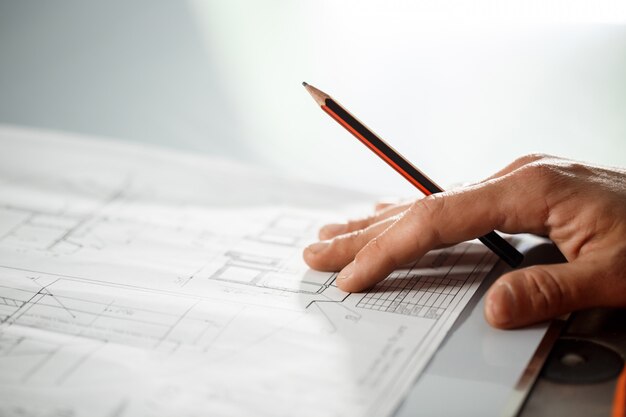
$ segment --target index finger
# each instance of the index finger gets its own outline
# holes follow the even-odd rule
[[[417,201],[394,223],[381,234],[367,243],[356,255],[353,262],[347,265],[338,275],[337,284],[341,289],[351,292],[364,290],[385,278],[399,266],[420,258],[430,250],[440,246],[449,245],[479,237],[495,229],[510,233],[526,232],[541,233],[545,232],[546,202],[537,186],[521,178],[522,174],[514,172],[505,176],[474,185],[460,190],[432,195]]]

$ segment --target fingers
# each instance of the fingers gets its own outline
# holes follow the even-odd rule
[[[623,182],[623,178],[616,181],[605,174],[600,182],[588,180],[586,190],[577,185],[583,175],[559,159],[540,155],[530,155],[519,159],[485,181],[459,190],[433,195],[411,204],[379,207],[380,211],[370,217],[321,231],[320,235],[331,240],[312,245],[305,250],[305,260],[313,269],[340,270],[336,282],[341,289],[351,292],[361,291],[384,279],[396,268],[420,258],[431,249],[471,239],[495,230],[512,233],[525,232],[549,235],[571,263],[534,266],[509,273],[500,278],[487,294],[485,306],[485,317],[494,327],[511,328],[537,322],[571,311],[593,306],[626,306],[626,281],[623,274],[625,269],[623,241],[623,229],[613,217],[616,205],[603,202],[591,191],[606,190],[602,187],[609,183],[613,194]],[[609,219],[607,223],[599,224],[599,219]],[[583,165],[585,175],[590,171]]]
[[[337,236],[330,240],[323,240],[310,245],[304,250],[303,256],[306,263],[314,269],[325,271],[337,271],[343,268],[354,259],[356,253],[371,240],[381,233],[398,219],[392,216],[358,230]]]
[[[381,203],[376,206],[376,211],[373,215],[363,218],[349,221],[346,223],[329,224],[322,227],[319,232],[319,236],[320,240],[328,240],[340,235],[355,232],[366,228],[372,225],[403,212],[409,208],[412,203],[396,204]],[[379,210],[379,205],[381,206]]]
[[[322,227],[319,232],[319,236],[320,240],[328,240],[340,235],[360,230],[389,217],[394,216],[406,210],[411,206],[412,202],[404,203],[379,202],[375,206],[375,214],[367,217],[350,221],[346,223],[339,223],[329,224]],[[511,173],[524,166],[541,160],[550,159],[559,159],[551,155],[539,154],[528,154],[517,159],[507,166],[493,175],[482,181],[482,183],[499,178]]]
[[[312,268],[328,270],[345,266],[338,276],[337,285],[344,290],[352,292],[364,290],[382,280],[398,267],[420,258],[431,249],[479,237],[495,229],[510,233],[526,232],[547,234],[547,218],[551,210],[548,199],[554,199],[559,190],[554,190],[554,181],[545,167],[531,165],[516,169],[500,177],[454,191],[432,195],[415,202],[407,209],[403,206],[390,207],[371,217],[345,225],[344,231],[363,229],[347,241],[337,234],[339,242],[327,242],[305,250],[305,260]],[[384,222],[388,222],[370,231],[365,229]],[[354,253],[354,261],[346,264]],[[323,232],[324,237],[334,236]]]
[[[345,291],[352,292],[362,291],[372,286],[386,277],[396,268],[422,256],[429,250],[442,244],[441,236],[432,226],[434,217],[443,207],[443,199],[441,194],[417,201],[394,222],[380,234],[369,241],[356,255],[353,261],[349,264],[338,274],[337,285]]]
[[[539,265],[513,271],[500,277],[487,293],[484,313],[487,320],[492,326],[502,328],[513,328],[535,323],[573,311],[598,305],[610,305],[617,294],[626,290],[624,283],[616,282],[605,274],[606,269],[597,267],[598,263],[579,259],[571,263],[551,265]]]
[[[354,262],[348,265],[338,275],[337,285],[344,290],[352,292],[365,290],[383,279],[396,268],[421,257],[431,249],[475,238],[495,229],[513,233],[521,231],[543,232],[546,211],[544,201],[536,196],[534,185],[511,184],[512,179],[507,177],[476,185],[456,192],[437,194],[417,201],[380,235],[370,241],[356,254]]]

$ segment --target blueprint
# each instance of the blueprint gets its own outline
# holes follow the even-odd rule
[[[428,253],[419,263],[407,265],[367,292],[347,294],[334,286],[335,274],[309,270],[301,259],[301,250],[315,239],[319,225],[362,209],[369,196],[277,177],[240,164],[214,158],[125,143],[3,126],[0,130],[0,415],[37,417],[212,416],[385,416],[393,413],[495,261],[493,254],[475,241]]]

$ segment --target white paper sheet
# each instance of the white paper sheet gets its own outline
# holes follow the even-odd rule
[[[392,414],[496,259],[479,243],[467,243],[429,254],[418,264],[399,270],[367,293],[345,294],[334,285],[335,274],[310,271],[301,259],[302,248],[315,239],[317,228],[326,220],[335,220],[351,209],[348,203],[366,201],[364,195],[277,178],[244,166],[217,159],[113,142],[14,128],[0,127],[0,415],[5,416],[360,416],[383,416]]]

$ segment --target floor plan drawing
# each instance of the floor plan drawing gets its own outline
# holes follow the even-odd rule
[[[388,416],[393,412],[496,260],[483,246],[472,241],[430,253],[422,259],[391,274],[388,278],[365,293],[345,293],[335,286],[336,273],[308,270],[302,259],[302,249],[316,238],[318,228],[325,222],[353,211],[351,204],[369,202],[369,197],[280,179],[228,161],[91,139],[2,127],[0,135],[0,269],[0,416],[62,417],[199,416]]]
[[[412,269],[421,265],[414,265],[409,269],[392,273],[386,280],[378,284],[364,295],[356,306],[361,308],[433,319],[438,319],[450,306],[462,289],[468,278],[475,273],[481,273],[480,268],[484,266],[481,259],[467,252],[476,248],[460,245],[443,251],[435,252],[422,260],[421,264],[428,264],[428,260],[437,254],[430,266],[437,266],[430,271],[425,268],[416,273]],[[468,265],[475,265],[475,269],[469,275],[464,271],[459,271],[453,267],[464,258]],[[443,259],[447,259],[449,268],[443,268]],[[477,254],[482,257],[486,254]],[[471,261],[466,259],[470,257]]]

